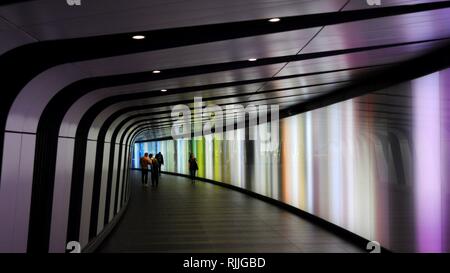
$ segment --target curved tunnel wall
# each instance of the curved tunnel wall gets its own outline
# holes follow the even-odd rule
[[[127,74],[91,74],[80,70],[76,62],[91,60],[96,62],[101,58],[180,47],[313,27],[354,21],[354,15],[365,20],[392,15],[436,9],[447,7],[448,3],[433,3],[412,7],[392,7],[370,10],[330,13],[326,22],[309,17],[305,26],[303,16],[294,16],[267,29],[265,20],[208,25],[188,28],[148,31],[141,33],[153,38],[136,43],[129,38],[131,33],[115,34],[65,40],[39,42],[17,47],[0,56],[1,81],[3,90],[0,111],[0,155],[1,171],[0,194],[0,252],[63,252],[67,241],[76,240],[84,247],[111,222],[130,194],[127,177],[130,151],[129,146],[136,134],[116,127],[126,111],[110,121],[108,107],[121,101],[114,99],[104,104],[103,98],[120,94],[120,90],[112,90],[116,86],[165,80],[171,81],[175,78],[241,69],[308,59],[327,57],[373,50],[371,46],[366,47],[263,58],[256,63],[248,63],[243,57],[204,65],[194,65],[164,70],[163,74],[153,75],[141,69],[119,72]],[[212,84],[208,86],[172,89],[171,93],[181,93],[219,87]],[[148,99],[158,104],[158,94],[141,90],[142,94],[137,93],[135,99]],[[379,49],[425,43],[431,41],[416,41],[375,47]],[[125,88],[123,100],[131,100],[133,91]],[[222,87],[244,84],[244,81],[217,84]],[[127,128],[139,133],[143,124]],[[13,48],[11,43],[1,51]],[[16,46],[30,41],[23,39]],[[264,82],[268,79],[258,78],[257,82]],[[301,77],[306,75],[291,75],[289,77]],[[212,50],[214,56],[218,50]]]
[[[165,157],[164,171],[188,174],[187,160],[190,152],[195,153],[199,166],[198,176],[234,185],[278,200],[313,214],[370,240],[376,240],[383,246],[394,251],[443,252],[449,250],[448,222],[450,218],[449,209],[449,192],[448,171],[450,151],[449,103],[450,95],[450,69],[384,90],[305,113],[280,120],[280,146],[273,151],[264,151],[261,141],[220,140],[217,136],[204,138],[200,140],[174,140],[135,143],[132,167],[138,167],[139,158],[144,152],[155,153],[161,151]]]

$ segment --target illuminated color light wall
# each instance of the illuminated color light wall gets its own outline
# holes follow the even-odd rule
[[[450,246],[449,225],[449,211],[450,121],[450,72],[446,70],[397,86],[309,112],[286,118],[280,121],[280,145],[275,151],[263,151],[261,141],[230,141],[214,139],[166,141],[136,144],[135,161],[145,152],[154,152],[161,150],[165,157],[167,171],[188,174],[187,163],[189,152],[194,152],[200,167],[198,176],[232,184],[284,202],[342,227],[367,239],[379,241],[383,246],[394,251],[409,252],[447,252]]]

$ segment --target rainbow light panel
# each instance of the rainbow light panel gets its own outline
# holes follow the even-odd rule
[[[164,171],[188,174],[187,164],[189,153],[193,152],[199,164],[198,176],[241,187],[283,202],[329,221],[369,240],[378,241],[383,247],[400,252],[447,252],[450,248],[449,214],[450,118],[450,71],[446,70],[380,91],[280,120],[280,144],[275,150],[267,151],[260,140],[221,140],[214,136],[192,140],[172,140],[135,144],[133,166],[138,168],[139,157],[145,152],[154,153],[161,151],[165,158]],[[248,129],[257,133],[262,125]],[[245,130],[239,129],[236,133],[245,135]]]

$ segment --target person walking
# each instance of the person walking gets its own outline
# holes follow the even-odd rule
[[[148,176],[149,166],[151,162],[148,153],[145,153],[143,157],[140,158],[140,162],[142,175],[142,184],[144,187],[148,187]]]
[[[192,183],[195,183],[196,171],[198,170],[198,166],[197,161],[193,154],[194,153],[190,153],[189,164],[189,170]]]
[[[157,187],[158,185],[159,180],[158,165],[158,161],[151,153],[150,157],[151,171],[151,177],[152,187]]]
[[[161,165],[164,165],[164,158],[161,152],[160,152],[154,157],[157,159],[158,163],[158,173],[160,177],[161,175]]]

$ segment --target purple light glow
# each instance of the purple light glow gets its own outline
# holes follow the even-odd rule
[[[416,222],[417,252],[442,252],[442,240],[441,175],[441,168],[440,117],[440,102],[439,73],[435,73],[413,81],[414,99],[414,119],[415,159]]]

